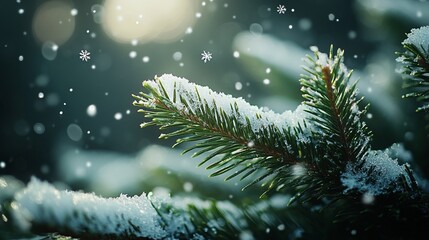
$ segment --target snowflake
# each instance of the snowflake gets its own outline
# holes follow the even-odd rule
[[[285,9],[284,5],[279,5],[277,8],[277,12],[280,14],[284,14],[286,11],[286,7]]]
[[[80,59],[83,61],[88,61],[90,58],[90,52],[89,52],[86,50],[81,50],[79,54],[80,55]]]
[[[209,62],[212,58],[212,54],[209,52],[205,52],[204,50],[202,54],[201,52],[202,58],[200,59],[204,61],[205,64],[208,60]]]

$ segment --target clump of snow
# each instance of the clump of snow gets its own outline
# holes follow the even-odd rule
[[[86,232],[104,234],[122,235],[160,239],[166,237],[167,233],[160,225],[161,220],[151,202],[157,203],[157,199],[149,195],[145,195],[129,197],[125,195],[115,198],[102,198],[94,194],[69,191],[60,191],[48,183],[33,178],[26,188],[15,195],[15,201],[11,204],[15,220],[21,228],[26,229],[30,228],[32,224],[39,224],[56,228],[57,229],[65,229],[77,232]]]
[[[402,42],[403,45],[408,44],[414,45],[418,48],[423,52],[428,52],[429,48],[429,25],[427,26],[423,26],[419,28],[417,28],[411,29],[411,32],[407,34],[407,38]]]
[[[401,176],[408,177],[404,165],[399,165],[397,159],[392,159],[389,155],[389,150],[382,151],[378,150],[371,150],[364,158],[363,166],[357,166],[361,163],[349,163],[346,167],[346,171],[341,176],[341,182],[346,188],[344,192],[348,192],[351,190],[355,190],[375,196],[385,194],[391,192],[400,192],[404,190],[397,183]]]
[[[309,107],[305,105],[301,105],[294,111],[286,111],[280,115],[270,110],[265,110],[256,106],[248,104],[243,98],[235,98],[230,95],[213,91],[207,87],[198,85],[191,83],[186,79],[177,77],[170,74],[165,74],[160,77],[155,79],[158,81],[151,80],[145,81],[143,85],[148,85],[162,94],[163,92],[162,87],[164,88],[169,99],[178,110],[186,112],[190,111],[194,113],[204,108],[206,102],[209,108],[206,110],[215,108],[220,112],[225,112],[227,116],[234,117],[244,126],[248,125],[247,120],[248,119],[253,132],[257,133],[270,126],[274,126],[280,129],[287,129],[291,127],[303,126],[304,120],[308,113],[304,110]],[[189,110],[181,101],[180,97],[184,98],[189,106]],[[301,137],[307,142],[306,135],[305,135]],[[148,104],[153,104],[149,102]]]
[[[390,148],[386,149],[386,151],[390,157],[394,159],[396,158],[401,162],[411,162],[413,158],[411,152],[405,149],[404,145],[401,143],[394,143]]]

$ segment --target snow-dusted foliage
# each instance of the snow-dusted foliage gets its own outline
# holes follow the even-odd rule
[[[427,49],[429,49],[429,26],[423,26],[419,28],[411,29],[411,32],[407,34],[407,38],[402,42],[403,45],[408,44],[413,45],[420,49],[422,52],[426,52],[427,54]]]
[[[15,219],[21,229],[28,230],[39,225],[52,227],[59,230],[62,229],[80,233],[87,232],[95,234],[143,237],[158,239],[166,237],[168,234],[161,225],[161,219],[154,207],[169,199],[159,199],[150,195],[143,194],[139,196],[130,197],[123,195],[116,198],[103,198],[93,194],[68,191],[60,191],[48,183],[32,178],[27,187],[15,195],[15,200],[11,205]]]
[[[248,103],[242,98],[235,98],[230,95],[216,92],[207,87],[198,85],[190,82],[186,79],[169,74],[165,74],[160,77],[155,77],[156,80],[147,80],[143,84],[158,90],[159,93],[165,91],[171,102],[173,102],[178,109],[187,112],[195,113],[199,109],[203,109],[206,102],[210,109],[217,109],[224,112],[229,116],[234,116],[241,124],[245,125],[249,122],[254,132],[256,133],[271,125],[277,126],[279,129],[291,127],[296,127],[303,124],[304,119],[307,114],[305,110],[308,106],[301,105],[294,111],[286,111],[280,115],[270,110],[267,111],[263,109]],[[189,108],[184,105],[180,98],[185,99],[188,103]],[[155,81],[159,81],[162,85],[159,84]]]
[[[404,165],[399,165],[397,159],[392,159],[392,155],[398,154],[397,150],[398,146],[394,144],[392,147],[383,151],[377,150],[370,150],[364,158],[363,165],[359,166],[363,163],[350,163],[346,166],[346,170],[341,177],[341,181],[346,188],[344,192],[346,193],[352,190],[357,190],[363,193],[371,194],[375,196],[385,194],[392,192],[402,192],[405,190],[398,183],[400,176],[407,178],[407,182],[411,181],[407,177],[408,175],[406,172]]]

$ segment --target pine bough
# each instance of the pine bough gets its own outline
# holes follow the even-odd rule
[[[250,179],[244,188],[261,183],[265,190],[261,196],[268,199],[255,204],[233,204],[229,202],[214,201],[151,194],[131,197],[123,196],[109,200],[89,194],[57,190],[49,184],[33,179],[26,188],[15,195],[9,206],[10,215],[21,228],[44,232],[52,230],[78,237],[176,239],[224,239],[239,238],[243,239],[278,238],[306,238],[337,235],[348,238],[358,232],[360,237],[377,235],[385,237],[413,236],[420,227],[428,223],[429,214],[427,196],[420,191],[409,165],[397,163],[404,149],[398,143],[385,150],[373,150],[370,144],[372,135],[363,120],[368,106],[360,108],[362,99],[357,96],[356,82],[350,81],[352,73],[343,64],[343,50],[338,50],[335,55],[332,46],[328,55],[320,52],[313,46],[314,57],[307,57],[305,72],[300,81],[304,102],[294,111],[287,111],[281,114],[261,109],[248,103],[243,99],[212,91],[208,88],[191,83],[185,79],[166,74],[142,83],[148,91],[135,96],[134,104],[151,121],[142,123],[140,127],[157,126],[163,131],[159,138],[177,138],[175,146],[188,142],[184,153],[193,152],[193,157],[201,157],[199,166],[205,165],[212,172],[210,176],[226,175],[226,180],[237,178],[241,180]],[[418,111],[426,111],[428,107],[429,26],[411,31],[403,44],[407,52],[401,54],[397,60],[405,64],[403,71],[408,77],[406,86],[417,91],[406,96],[416,97],[425,103]],[[311,222],[313,218],[321,221]],[[403,233],[404,229],[412,232]]]

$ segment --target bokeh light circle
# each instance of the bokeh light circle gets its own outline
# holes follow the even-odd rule
[[[194,16],[198,5],[194,0],[179,0],[175,1],[167,0],[106,0],[103,5],[102,24],[104,30],[109,37],[119,42],[128,43],[133,40],[137,40],[141,43],[152,41],[159,42],[170,42],[176,40],[185,34],[187,28],[193,25],[196,20]]]

